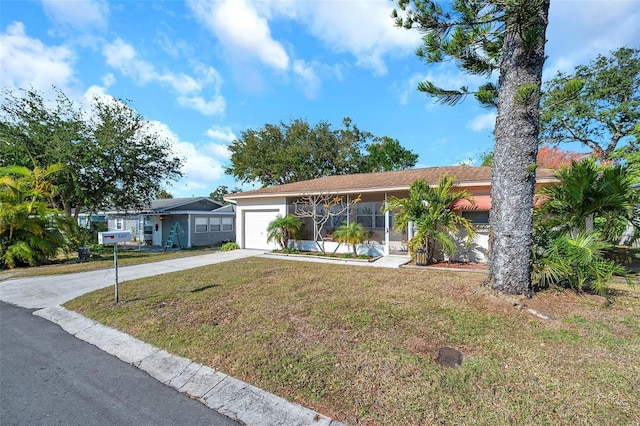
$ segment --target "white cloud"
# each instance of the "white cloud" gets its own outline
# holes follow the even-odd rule
[[[113,43],[109,43],[104,46],[102,52],[106,59],[107,64],[117,69],[124,75],[129,77],[139,84],[144,85],[154,82],[162,83],[171,87],[178,95],[176,101],[181,106],[196,110],[205,115],[219,115],[224,113],[226,106],[226,102],[220,91],[222,79],[218,72],[212,67],[199,64],[195,65],[196,77],[181,73],[164,72],[160,74],[151,63],[138,58],[135,49],[129,44],[120,39],[116,39]],[[206,96],[202,93],[206,88],[213,92],[210,96]]]
[[[220,161],[209,155],[206,155],[203,148],[199,147],[192,143],[187,142],[178,141],[174,143],[174,150],[179,156],[185,159],[185,163],[182,170],[186,176],[174,187],[178,188],[182,186],[187,189],[199,189],[210,188],[214,189],[216,180],[218,180],[224,176],[224,167]]]
[[[280,70],[287,70],[289,66],[289,56],[282,45],[272,37],[267,18],[259,14],[257,9],[248,0],[227,0],[216,2],[207,2],[200,0],[193,0],[187,2],[197,19],[217,37],[229,56],[238,59],[242,57],[256,59],[268,66]]]
[[[384,57],[390,55],[406,55],[412,52],[419,44],[421,35],[417,30],[409,31],[395,27],[390,14],[395,5],[387,0],[354,0],[346,2],[319,1],[311,2],[295,2],[298,13],[314,36],[324,42],[327,47],[338,52],[350,53],[355,56],[357,65],[371,69],[377,74],[381,75],[387,73]]]
[[[202,146],[189,142],[180,140],[177,134],[172,131],[166,123],[156,121],[152,121],[151,124],[153,131],[166,138],[172,144],[173,154],[185,160],[182,170],[185,176],[173,185],[170,191],[177,196],[188,196],[193,194],[189,192],[209,189],[213,191],[217,185],[216,181],[224,176],[224,167],[222,163],[211,155],[206,154],[212,149],[208,145]]]
[[[557,71],[572,72],[577,65],[586,64],[595,59],[598,54],[606,55],[622,46],[640,48],[640,8],[637,0],[620,0],[612,1],[590,0],[581,0],[580,2],[570,1],[551,2],[549,21],[547,32],[548,43],[545,50],[550,59],[546,63],[543,79],[547,80],[555,75]]]
[[[97,28],[105,29],[108,23],[109,9],[108,2],[101,0],[77,0],[71,1],[49,0],[42,0],[44,11],[51,20],[57,24],[68,25],[76,29],[83,30],[89,30]]]
[[[13,22],[8,26],[6,31],[0,35],[0,78],[2,87],[13,89],[30,87],[45,92],[50,91],[52,84],[63,90],[71,83],[74,77],[74,72],[72,66],[75,60],[74,52],[66,46],[47,46],[39,40],[27,36],[22,22]]]
[[[226,107],[226,103],[224,97],[218,95],[209,101],[204,100],[202,97],[193,97],[179,96],[177,99],[178,104],[181,106],[199,111],[201,114],[209,116],[220,115],[224,113]]]
[[[298,77],[300,87],[301,86],[306,98],[311,99],[315,98],[317,96],[321,86],[321,81],[311,64],[309,64],[302,60],[295,60],[293,66],[293,71]]]
[[[105,87],[109,87],[113,85],[114,84],[116,80],[114,75],[112,73],[108,73],[102,77],[102,83],[103,83]]]
[[[200,91],[200,85],[191,77],[182,73],[176,74],[168,72],[162,74],[157,72],[152,64],[137,57],[135,49],[129,44],[120,39],[116,39],[113,43],[107,43],[103,48],[102,52],[106,59],[107,64],[119,70],[122,74],[131,78],[138,83],[143,85],[155,81],[165,83],[172,87],[178,94],[188,94]]]
[[[231,142],[237,138],[236,136],[229,127],[214,126],[206,131],[206,135],[210,138],[216,140],[222,140],[227,142]]]
[[[471,121],[467,123],[466,127],[474,132],[479,132],[487,130],[493,130],[495,126],[496,112],[488,112],[490,113],[481,114],[477,116]]]
[[[231,153],[227,145],[211,143],[212,144],[208,144],[204,147],[206,151],[210,153],[216,157],[222,158],[227,160],[231,158]]]

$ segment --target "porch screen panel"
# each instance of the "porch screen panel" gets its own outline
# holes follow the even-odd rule
[[[374,223],[374,207],[375,203],[358,203],[356,208],[357,222],[361,224],[364,228],[372,228]]]

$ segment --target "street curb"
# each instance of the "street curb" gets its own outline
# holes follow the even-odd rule
[[[242,424],[251,425],[307,425],[338,426],[343,424],[300,405],[291,402],[201,364],[195,363],[186,358],[176,356],[139,340],[127,334],[103,325],[82,315],[59,306],[36,310],[33,314],[59,325],[63,330],[144,371],[159,381],[200,402],[212,409]]]

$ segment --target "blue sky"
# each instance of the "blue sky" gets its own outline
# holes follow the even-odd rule
[[[419,167],[458,164],[492,147],[493,114],[470,99],[456,107],[440,106],[414,88],[420,80],[429,79],[444,87],[476,86],[482,80],[459,72],[453,64],[426,65],[413,54],[419,43],[419,32],[396,29],[389,15],[395,4],[387,0],[236,0],[204,1],[0,0],[0,79],[2,88],[34,87],[49,96],[53,84],[78,101],[98,96],[126,99],[172,141],[176,152],[186,159],[185,178],[167,188],[175,196],[206,196],[219,185],[241,186],[223,170],[229,163],[227,145],[247,129],[300,117],[315,123],[323,119],[338,127],[346,116],[365,131],[398,139],[403,146],[419,154]],[[545,79],[621,47],[640,47],[640,0],[551,0]]]

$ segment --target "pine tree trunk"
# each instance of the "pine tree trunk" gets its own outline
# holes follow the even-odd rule
[[[520,33],[528,28],[521,29],[507,18],[507,28],[503,47],[499,86],[498,109],[495,131],[495,143],[492,167],[492,205],[490,217],[491,230],[488,284],[502,293],[532,295],[531,266],[533,197],[535,180],[535,164],[538,145],[539,121],[539,101],[537,95],[525,103],[515,95],[519,88],[533,83],[539,88],[541,83],[542,69],[545,60],[544,49],[545,33],[548,20],[549,0],[543,0],[536,9],[536,21],[542,30],[539,36],[541,42],[526,50]]]

